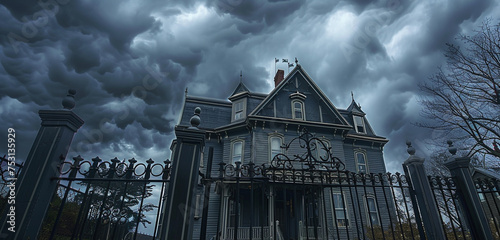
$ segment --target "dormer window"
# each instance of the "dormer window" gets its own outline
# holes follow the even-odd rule
[[[306,119],[305,118],[304,113],[304,103],[300,100],[293,100],[292,103],[292,114],[293,119],[302,120]]]
[[[242,119],[245,117],[245,103],[244,99],[237,101],[233,103],[233,118],[232,120],[234,121]]]
[[[357,133],[361,133],[366,134],[366,128],[364,122],[364,120],[362,116],[355,116],[357,115],[353,116],[354,121],[355,129]]]

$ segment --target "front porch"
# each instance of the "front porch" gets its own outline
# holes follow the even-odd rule
[[[226,185],[223,191],[223,195],[221,213],[221,239],[229,240],[236,239],[240,240],[269,239],[274,239],[278,240],[283,239],[291,240],[314,239],[325,239],[325,218],[322,213],[326,210],[321,200],[323,192],[318,188],[290,186],[273,184],[257,184],[252,187],[240,182],[239,187],[233,184]]]

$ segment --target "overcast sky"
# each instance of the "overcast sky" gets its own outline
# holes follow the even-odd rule
[[[425,156],[425,140],[438,133],[415,127],[411,123],[418,121],[420,111],[418,82],[426,79],[444,62],[443,51],[446,42],[453,42],[456,34],[468,34],[488,17],[497,22],[500,11],[499,1],[441,0],[334,1],[266,1],[226,0],[198,1],[149,1],[129,0],[99,1],[53,0],[45,4],[34,1],[3,1],[0,6],[0,124],[4,136],[0,138],[0,155],[7,152],[7,127],[13,127],[16,131],[18,161],[25,159],[40,126],[40,119],[37,113],[39,109],[62,109],[61,101],[70,87],[77,90],[75,112],[86,121],[75,137],[68,157],[80,154],[87,159],[98,156],[106,160],[112,157],[163,160],[170,157],[169,146],[174,137],[173,128],[178,120],[186,86],[190,95],[226,99],[236,86],[242,70],[244,83],[254,92],[268,93],[273,89],[274,58],[298,58],[299,62],[337,108],[346,109],[350,102],[352,90],[376,133],[391,140],[384,149],[388,171],[401,171],[401,164],[407,157],[405,142],[407,138],[413,141],[421,155]],[[279,62],[276,67],[288,71],[286,64]]]

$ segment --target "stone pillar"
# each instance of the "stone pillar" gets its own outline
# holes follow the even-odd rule
[[[439,210],[433,198],[433,192],[431,188],[423,165],[424,159],[414,155],[416,150],[411,146],[411,142],[407,142],[408,148],[407,152],[411,155],[403,164],[404,171],[411,183],[410,190],[414,192],[423,224],[427,238],[430,239],[446,239],[439,215]]]
[[[197,128],[200,123],[199,115],[201,112],[201,108],[195,108],[195,115],[190,119],[191,127],[187,128],[176,127],[175,132],[177,139],[177,143],[174,150],[172,165],[172,173],[169,185],[166,206],[166,215],[163,226],[160,233],[160,239],[168,239],[187,240],[192,238],[192,231],[195,207],[193,197],[198,180],[201,151],[204,145],[205,136],[205,132]]]
[[[449,147],[449,152],[454,156],[449,160],[443,164],[449,169],[457,187],[459,199],[464,211],[473,239],[486,240],[493,240],[493,236],[486,216],[481,204],[474,182],[473,182],[469,167],[470,159],[469,157],[455,157],[457,149],[453,145],[451,141],[448,141]]]
[[[15,185],[16,190],[15,205],[7,205],[6,212],[11,206],[15,207],[15,233],[9,230],[10,225],[8,222],[7,212],[2,213],[0,232],[0,239],[36,239],[54,193],[56,192],[58,182],[50,178],[59,176],[59,168],[69,149],[74,135],[84,122],[81,118],[71,111],[75,104],[74,99],[75,90],[69,90],[68,95],[63,101],[64,110],[40,110],[39,115],[42,121],[41,126]]]

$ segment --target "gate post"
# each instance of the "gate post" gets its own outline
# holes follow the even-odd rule
[[[67,97],[65,97],[62,104],[65,109],[61,110],[40,110],[39,115],[42,121],[41,126],[22,169],[19,177],[15,183],[15,203],[11,205],[7,205],[0,222],[0,239],[36,239],[54,193],[56,192],[58,182],[50,178],[59,176],[59,168],[69,149],[74,135],[84,122],[81,118],[70,110],[75,106],[74,96],[77,91],[69,89]],[[15,232],[10,230],[12,219],[11,210],[14,206]]]
[[[424,159],[414,155],[416,150],[411,146],[411,142],[407,141],[408,148],[407,151],[410,155],[408,159],[403,163],[403,167],[407,176],[410,180],[411,184],[410,188],[414,191],[420,214],[427,238],[428,239],[446,239],[442,226],[437,205],[433,199],[433,193],[429,183],[428,178],[423,165]],[[419,214],[417,211],[415,214]]]
[[[453,155],[450,160],[444,163],[444,164],[450,171],[456,183],[459,200],[464,209],[464,213],[466,217],[473,239],[482,240],[493,240],[493,236],[484,211],[481,205],[479,197],[469,169],[470,157],[455,157],[457,150],[453,145],[452,141],[448,141],[449,147],[449,152]]]
[[[194,213],[193,198],[194,191],[198,182],[199,168],[201,155],[201,151],[204,145],[205,136],[205,132],[196,127],[201,123],[199,116],[201,110],[198,106],[195,110],[195,114],[190,120],[191,126],[187,129],[176,127],[175,132],[177,138],[177,142],[173,154],[171,177],[168,189],[167,201],[165,207],[164,217],[159,239],[166,239],[187,240],[192,238]]]

